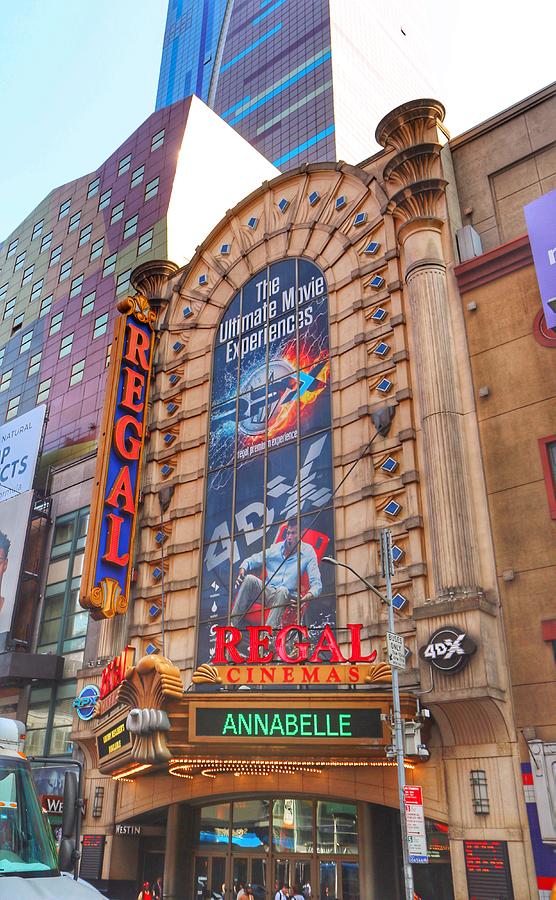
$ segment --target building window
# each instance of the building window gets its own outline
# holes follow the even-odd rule
[[[118,168],[118,176],[122,175],[130,169],[132,156],[133,155],[129,154],[122,158],[119,163]]]
[[[153,136],[151,142],[151,152],[152,152],[162,146],[164,142],[165,130],[166,129],[162,129]]]
[[[113,224],[123,218],[124,208],[124,200],[114,206],[111,211],[110,224]]]
[[[73,333],[70,333],[62,338],[60,346],[59,355],[59,359],[60,359],[70,354],[71,352],[73,340]]]
[[[156,196],[158,192],[159,182],[159,175],[157,177],[148,182],[145,187],[145,193],[144,198],[145,202],[150,199]]]
[[[100,195],[98,209],[100,211],[108,206],[109,206],[111,197],[112,189],[108,189]]]
[[[0,392],[5,392],[9,387],[11,382],[11,378],[13,370],[9,370],[5,372],[0,376]]]
[[[52,231],[43,236],[40,247],[40,253],[46,251],[51,246],[53,235]]]
[[[34,268],[34,263],[24,269],[22,280],[22,286],[30,282],[33,274]]]
[[[90,262],[102,255],[103,248],[104,244],[104,238],[100,238],[92,244],[90,255]]]
[[[43,317],[50,311],[53,299],[53,295],[49,295],[42,300],[39,312],[39,318]]]
[[[31,356],[30,360],[28,374],[28,378],[38,373],[40,367],[40,363],[42,356],[42,351],[41,351]]]
[[[39,236],[41,235],[44,222],[44,219],[41,219],[40,221],[35,224],[33,230],[31,240],[33,240]]]
[[[93,336],[93,340],[104,334],[107,330],[108,317],[108,313],[104,313],[96,318],[94,322]]]
[[[94,307],[96,292],[94,291],[84,296],[82,301],[81,316],[83,316],[92,311]]]
[[[20,348],[20,355],[25,352],[29,351],[32,340],[33,334],[33,328],[29,332],[25,333],[22,337]]]
[[[105,258],[103,266],[103,277],[112,274],[115,270],[117,258],[117,253],[115,253]]]
[[[7,281],[5,284],[0,287],[0,302],[2,301],[6,298],[9,284]]]
[[[30,302],[38,300],[40,296],[42,290],[43,284],[44,279],[40,279],[40,280],[33,284],[30,296]]]
[[[100,184],[100,177],[98,177],[89,184],[87,194],[87,199],[89,199],[98,193],[99,188]]]
[[[70,299],[78,295],[81,291],[84,279],[84,274],[81,274],[72,280],[70,290],[69,297]]]
[[[83,359],[73,364],[72,366],[69,384],[70,384],[70,387],[77,384],[83,380],[84,369],[85,365],[85,360]]]
[[[6,421],[13,418],[17,415],[18,410],[20,401],[20,394],[18,396],[11,398],[8,404],[6,415]]]
[[[73,261],[72,257],[63,263],[60,270],[59,279],[59,283],[65,280],[70,276],[72,268]]]
[[[67,216],[69,212],[71,203],[71,199],[68,199],[60,205],[59,212],[58,221]]]
[[[78,228],[80,222],[81,210],[72,215],[69,221],[68,228],[68,234]]]
[[[18,244],[18,238],[16,238],[9,244],[6,256],[6,259],[14,255]]]
[[[137,255],[141,255],[142,253],[146,252],[152,248],[154,229],[149,229],[148,231],[141,235],[138,242],[138,246]]]
[[[110,365],[111,353],[111,344],[109,344],[107,348],[105,360],[105,368],[106,368]]]
[[[119,274],[117,278],[116,283],[116,295],[123,293],[128,290],[130,284],[131,268]]]
[[[63,317],[63,310],[52,317],[49,332],[49,336],[52,336],[60,330]]]
[[[541,456],[541,461],[547,494],[550,514],[552,519],[556,519],[556,434],[539,439],[539,448]]]
[[[14,297],[6,302],[3,317],[4,320],[12,315],[15,307],[16,298]]]
[[[54,266],[60,260],[62,252],[62,245],[59,245],[52,251],[49,263],[49,267]]]
[[[54,687],[33,687],[30,694],[26,728],[26,751],[32,755],[57,756],[71,755],[73,751],[73,744],[70,739],[73,717],[73,703],[77,690],[76,680],[68,680],[60,683]],[[63,784],[59,783],[52,789],[56,794],[63,790]]]
[[[90,224],[86,226],[81,230],[78,243],[79,247],[87,243],[90,239],[93,226],[91,222]]]
[[[22,268],[24,263],[26,252],[27,251],[24,251],[18,255],[15,260],[13,272],[14,272]]]
[[[14,333],[20,329],[23,323],[24,315],[22,312],[21,314],[20,314],[14,318],[12,325],[12,334]]]
[[[133,188],[142,182],[144,177],[145,167],[146,166],[142,165],[136,169],[132,174],[130,184],[130,188]]]
[[[37,404],[44,402],[48,399],[52,379],[49,378],[39,383],[38,391],[37,396]]]
[[[123,234],[123,238],[124,240],[129,238],[135,234],[137,230],[138,219],[138,215],[136,214],[125,222]]]

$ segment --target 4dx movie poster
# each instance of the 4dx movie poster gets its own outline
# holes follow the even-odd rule
[[[327,286],[320,268],[306,259],[288,259],[272,265],[250,279],[234,297],[219,324],[214,351],[210,424],[197,663],[210,662],[214,652],[215,625],[232,625],[244,632],[247,625],[267,625],[275,629],[295,624],[307,627],[311,641],[316,643],[324,624],[336,625],[336,601],[333,568],[322,564],[323,555],[334,555],[333,476]]]

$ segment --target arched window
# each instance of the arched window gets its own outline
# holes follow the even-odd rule
[[[244,631],[246,626],[267,624],[275,628],[296,624],[305,625],[314,641],[325,624],[335,625],[336,604],[333,568],[320,563],[324,555],[334,555],[334,539],[329,339],[327,286],[322,271],[306,259],[289,259],[270,265],[251,278],[233,298],[220,323],[214,347],[197,657],[198,663],[211,660],[214,649],[214,625],[233,625]]]

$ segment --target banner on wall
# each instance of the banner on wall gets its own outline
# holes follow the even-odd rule
[[[11,628],[17,593],[30,515],[35,493],[31,490],[0,503],[0,635],[8,633]]]
[[[46,410],[46,405],[41,405],[20,416],[7,422],[0,427],[0,502],[11,499],[32,489],[37,460],[41,441]]]
[[[296,623],[305,627],[315,644],[325,624],[336,625],[336,601],[333,568],[322,565],[323,555],[334,555],[332,449],[327,285],[321,270],[310,261],[290,258],[272,265],[254,277],[235,295],[221,321],[214,348],[212,389],[197,659],[198,663],[209,662],[214,657],[216,625],[232,625],[244,631],[247,625],[267,625],[275,629]]]
[[[524,207],[524,211],[537,278],[547,326],[551,328],[556,328],[556,189],[543,195]]]

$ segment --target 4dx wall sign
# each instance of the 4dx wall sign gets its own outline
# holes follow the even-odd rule
[[[123,314],[115,329],[95,478],[89,533],[86,546],[80,603],[96,619],[110,618],[127,610],[132,568],[132,552],[137,512],[142,452],[145,438],[147,408],[153,355],[155,314],[144,297],[138,295],[119,302],[118,309]]]
[[[436,669],[447,674],[454,674],[460,671],[467,665],[469,658],[477,649],[476,643],[464,632],[454,626],[446,626],[439,629],[431,635],[426,646],[419,649],[419,654],[422,659],[426,660]]]

